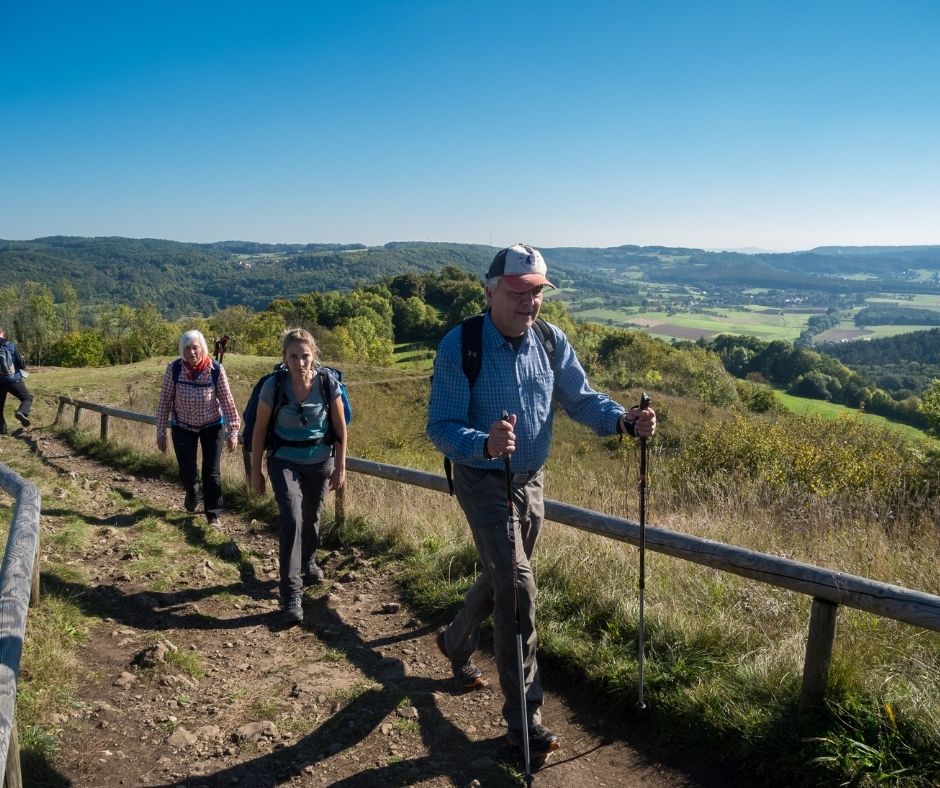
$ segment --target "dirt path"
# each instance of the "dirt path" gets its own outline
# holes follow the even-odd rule
[[[61,488],[42,489],[44,534],[79,516],[92,526],[90,546],[77,562],[91,582],[68,581],[67,576],[43,576],[44,587],[68,594],[104,618],[77,655],[90,672],[79,688],[80,701],[60,718],[60,750],[51,765],[65,786],[251,786],[298,785],[381,786],[396,785],[455,786],[520,784],[517,761],[505,741],[492,655],[482,654],[478,663],[493,685],[467,694],[454,691],[448,665],[434,646],[434,624],[417,618],[397,594],[394,570],[354,551],[334,554],[326,561],[327,583],[308,592],[303,626],[283,630],[276,622],[276,537],[270,529],[228,513],[220,526],[226,538],[208,544],[191,518],[180,516],[181,493],[174,484],[126,475],[75,454],[56,438],[34,431],[31,437],[39,457],[84,494],[71,496]],[[624,722],[596,705],[554,693],[548,670],[545,720],[561,735],[562,747],[535,776],[535,786],[710,786],[743,784],[721,769],[654,746],[638,721]],[[154,520],[178,522],[191,549],[186,576],[167,588],[158,569],[141,575],[127,570],[139,557],[138,541]]]

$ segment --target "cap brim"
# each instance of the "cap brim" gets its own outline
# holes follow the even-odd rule
[[[512,289],[517,292],[523,292],[537,286],[556,287],[546,277],[540,274],[525,274],[523,275],[503,275],[500,279],[504,282]]]

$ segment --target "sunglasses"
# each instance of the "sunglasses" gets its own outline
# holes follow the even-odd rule
[[[299,420],[303,426],[307,426],[308,422],[307,418],[304,412],[303,405],[299,404],[297,405]]]

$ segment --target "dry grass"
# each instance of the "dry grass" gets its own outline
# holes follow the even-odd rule
[[[814,768],[829,776],[869,774],[853,746],[860,741],[891,753],[893,735],[918,739],[917,758],[940,750],[940,635],[850,609],[841,609],[831,680],[832,714],[820,722],[827,744],[813,743],[793,717],[802,669],[809,609],[806,597],[648,551],[646,592],[649,690],[662,723],[677,732],[692,732],[769,768],[783,768],[798,782],[803,761],[821,753],[840,752],[841,764],[818,763]],[[677,469],[675,457],[698,425],[716,417],[683,401],[660,398],[663,429],[651,452],[650,524],[940,595],[940,535],[935,502],[816,496],[743,478],[691,480]],[[634,693],[638,566],[635,548],[554,524],[546,525],[535,565],[540,581],[541,638],[546,651],[567,668],[587,678],[625,704]],[[352,474],[346,497],[352,526],[339,538],[366,539],[405,564],[416,600],[444,612],[453,608],[475,572],[475,551],[456,501],[437,493]],[[427,392],[427,379],[393,370],[349,366],[345,369],[354,411],[350,454],[441,473],[441,459],[423,435]],[[562,417],[556,422],[556,439],[547,474],[547,496],[633,520],[637,511],[637,459],[633,444],[598,438]],[[44,372],[32,376],[33,389],[46,394],[65,393],[152,413],[165,359],[115,369]],[[272,360],[230,356],[226,360],[237,402],[244,403],[256,377],[270,369]],[[112,439],[141,454],[155,452],[152,428],[112,420]],[[228,488],[237,488],[244,476],[240,453],[225,456],[223,472]],[[35,409],[37,423],[52,421],[53,401],[44,399]],[[81,427],[97,432],[97,417],[86,413]],[[928,784],[915,772],[912,784]]]

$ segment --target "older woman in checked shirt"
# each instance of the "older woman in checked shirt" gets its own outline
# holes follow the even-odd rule
[[[184,509],[195,513],[202,493],[207,520],[211,524],[217,524],[223,507],[220,464],[223,444],[227,443],[230,451],[236,448],[240,421],[224,368],[210,358],[205,338],[200,331],[193,330],[183,333],[179,341],[180,358],[169,364],[165,371],[156,414],[156,441],[160,452],[167,452],[166,429],[168,422],[185,494]],[[197,467],[197,447],[202,445],[201,489],[199,471]]]

